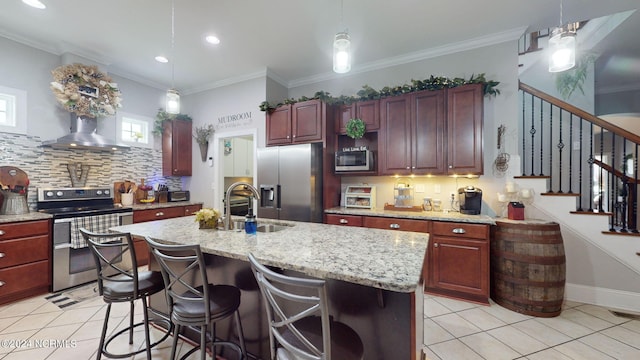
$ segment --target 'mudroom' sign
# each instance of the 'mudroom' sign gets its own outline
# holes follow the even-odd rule
[[[226,115],[219,117],[216,126],[215,125],[216,130],[234,128],[246,127],[252,124],[252,111],[247,111],[249,112],[245,112],[234,114]]]

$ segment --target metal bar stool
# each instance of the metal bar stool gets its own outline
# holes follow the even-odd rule
[[[151,349],[166,339],[171,333],[171,325],[167,318],[149,308],[147,302],[147,297],[165,289],[161,273],[153,271],[138,271],[135,250],[130,233],[93,233],[81,227],[80,232],[92,252],[96,265],[99,293],[107,304],[106,314],[104,319],[97,359],[100,360],[103,354],[111,358],[126,358],[146,351],[147,359],[151,360]],[[133,328],[144,325],[145,339],[145,347],[125,354],[113,354],[106,349],[115,338],[129,331],[129,344],[133,344]],[[106,334],[112,303],[129,302],[130,306],[129,326],[112,335],[107,339]],[[168,331],[163,337],[153,344],[150,343],[148,314],[149,310],[160,319],[168,323]],[[142,301],[144,321],[134,324],[134,301],[139,299]]]
[[[364,348],[361,339],[353,329],[342,323],[330,319],[327,301],[326,281],[319,279],[312,279],[287,276],[273,271],[258,262],[253,255],[249,253],[248,258],[264,298],[268,319],[272,359],[332,360],[351,360],[363,358]]]
[[[247,356],[239,310],[241,293],[239,288],[229,285],[213,285],[208,282],[204,258],[199,245],[171,245],[161,244],[147,237],[147,242],[160,267],[164,279],[171,320],[176,326],[170,359],[174,360],[175,356],[179,332],[182,326],[200,326],[200,346],[192,349],[181,358],[184,359],[199,349],[203,360],[206,358],[207,330],[211,325],[211,332],[210,337],[212,358],[216,359],[216,345],[228,346],[236,351],[240,359],[246,359]],[[216,339],[216,323],[231,316],[234,318],[239,340],[239,345],[234,342]]]

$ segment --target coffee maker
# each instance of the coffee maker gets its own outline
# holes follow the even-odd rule
[[[481,210],[482,196],[482,190],[473,186],[466,186],[468,187],[459,188],[458,190],[460,210],[460,214],[475,215],[479,215]]]

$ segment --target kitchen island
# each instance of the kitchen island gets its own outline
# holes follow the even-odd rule
[[[417,359],[422,343],[422,289],[421,272],[428,242],[428,234],[361,228],[348,228],[323,224],[267,220],[259,219],[258,224],[276,224],[285,226],[284,230],[250,236],[241,231],[201,230],[191,216],[115,227],[111,230],[130,232],[137,236],[148,236],[161,242],[179,244],[199,244],[207,257],[209,281],[237,285],[242,291],[241,314],[249,351],[264,359],[269,358],[268,332],[264,307],[247,260],[247,254],[252,253],[264,264],[282,269],[285,274],[327,279],[331,314],[335,319],[351,326],[363,340],[366,359]],[[156,297],[152,299],[152,307],[161,308],[163,297]],[[152,260],[150,267],[158,267]]]

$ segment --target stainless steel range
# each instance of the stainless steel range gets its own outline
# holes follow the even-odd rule
[[[107,187],[98,187],[94,188],[62,188],[38,189],[38,211],[51,214],[53,218],[52,236],[53,240],[53,288],[54,292],[96,280],[95,263],[91,252],[79,231],[83,227],[91,231],[100,232],[107,232],[109,227],[133,223],[133,213],[131,208],[116,207],[113,202],[111,190]]]

